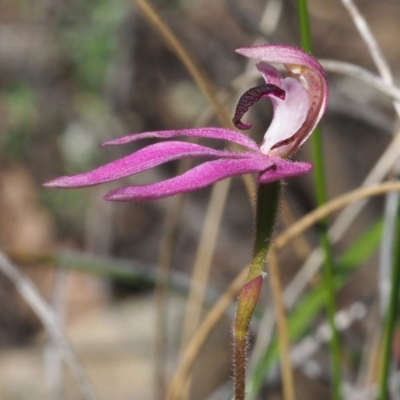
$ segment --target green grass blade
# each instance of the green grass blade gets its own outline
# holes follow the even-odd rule
[[[336,400],[342,399],[341,384],[341,373],[340,346],[338,333],[334,321],[334,317],[336,313],[336,305],[334,284],[333,280],[334,272],[334,265],[331,246],[328,233],[328,223],[327,219],[320,220],[320,242],[325,256],[323,272],[325,285],[325,295],[328,320],[332,333],[330,341],[330,347],[333,382],[333,398]],[[320,129],[316,128],[311,139],[314,168],[314,180],[315,184],[317,205],[320,206],[326,203],[327,199],[325,180],[325,170],[322,140]],[[298,16],[300,27],[300,34],[302,47],[305,51],[310,52],[312,48],[311,37],[307,0],[297,0],[298,10]]]
[[[390,374],[390,364],[391,364],[393,349],[392,351],[394,333],[398,317],[399,307],[400,275],[400,246],[396,245],[395,244],[394,249],[391,282],[391,287],[388,307],[385,318],[382,355],[381,370],[379,393],[379,400],[385,400],[389,399],[388,386]],[[398,212],[394,244],[395,243],[400,243],[400,215]]]

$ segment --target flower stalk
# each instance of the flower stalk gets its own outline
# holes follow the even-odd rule
[[[247,360],[248,330],[251,318],[259,297],[261,291],[264,274],[264,270],[266,258],[270,244],[279,204],[280,186],[280,180],[267,185],[259,185],[258,188],[256,210],[256,234],[254,244],[254,250],[252,263],[251,263],[246,283],[242,289],[239,296],[235,321],[234,326],[234,365],[235,387],[235,400],[245,400],[246,364]]]

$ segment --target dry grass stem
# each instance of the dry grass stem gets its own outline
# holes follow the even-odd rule
[[[400,101],[400,88],[393,83],[388,83],[380,76],[361,66],[347,62],[328,59],[318,59],[318,60],[327,72],[342,74],[361,81],[367,84],[396,101]],[[236,89],[241,83],[245,82],[247,86],[250,86],[253,82],[259,78],[259,72],[253,67],[238,76],[232,81],[232,87]],[[278,65],[278,69],[283,70]]]
[[[274,249],[281,250],[297,236],[309,228],[321,219],[351,203],[367,198],[384,194],[395,191],[400,191],[400,181],[389,181],[380,184],[372,185],[368,187],[356,189],[338,197],[330,201],[324,205],[314,210],[303,217],[284,232],[278,236],[272,245]]]
[[[215,248],[221,220],[225,206],[231,180],[227,179],[213,186],[210,201],[209,201],[198,249],[195,260],[192,277],[190,290],[186,309],[181,346],[181,354],[183,354],[186,347],[196,331],[200,322],[204,298]],[[190,387],[187,387],[188,392]]]
[[[165,392],[166,384],[165,378],[166,360],[166,331],[168,311],[168,303],[167,299],[171,268],[173,257],[173,252],[177,238],[178,228],[178,223],[185,197],[184,195],[178,195],[173,198],[171,207],[167,213],[163,228],[164,232],[162,241],[160,246],[159,267],[157,276],[155,292],[156,306],[155,331],[154,348],[154,370],[156,398],[161,399]],[[179,165],[179,170],[184,170],[188,160],[183,160]]]
[[[362,38],[366,44],[369,52],[380,74],[385,82],[389,84],[392,83],[392,75],[388,64],[367,22],[358,9],[353,1],[354,0],[342,0],[342,2],[352,18]]]
[[[368,367],[366,375],[366,380],[365,384],[368,386],[376,385],[378,383],[381,366],[380,360],[382,359],[381,355],[382,347],[382,329],[375,332],[371,346],[369,349],[369,354]]]
[[[383,180],[388,174],[393,167],[400,155],[400,129],[396,134],[391,142],[374,166],[361,185],[361,187],[366,187],[370,185],[375,184]],[[329,230],[331,240],[335,242],[342,236],[351,225],[363,207],[367,204],[367,200],[356,203],[352,203],[341,212],[334,222]]]
[[[379,377],[378,368],[381,358],[380,352],[381,348],[382,332],[382,326],[371,321],[372,318],[367,321],[367,335],[361,353],[362,357],[359,370],[355,382],[355,387],[362,388],[370,387],[377,384]],[[375,305],[369,309],[369,314],[372,315],[377,314],[377,304],[373,304]]]
[[[181,391],[184,389],[186,380],[195,361],[200,350],[213,329],[220,320],[232,302],[239,292],[245,282],[248,271],[248,267],[239,274],[209,312],[186,348],[185,352],[176,370],[167,393],[165,400],[172,400],[179,399]]]
[[[305,236],[298,236],[294,241],[292,245],[295,253],[299,260],[303,261],[307,258],[311,251],[310,245],[308,241]],[[286,228],[290,227],[295,221],[295,218],[292,212],[288,202],[284,197],[283,201],[282,213],[282,217]]]
[[[46,377],[49,387],[50,395],[50,399],[57,400],[63,398],[64,382],[62,352],[56,340],[51,336],[49,336],[44,353]],[[61,269],[56,269],[52,290],[51,301],[51,306],[59,323],[61,329],[63,329],[65,320],[66,310],[66,293],[68,285],[68,278],[71,272]]]
[[[313,329],[313,333],[306,336],[293,347],[291,354],[292,363],[294,367],[303,368],[305,367],[307,363],[320,348],[320,347],[328,342],[331,334],[331,328],[326,320]],[[335,314],[335,325],[339,332],[347,330],[357,321],[359,321],[366,317],[368,310],[367,306],[364,303],[357,301],[345,309],[342,309]]]
[[[195,81],[207,99],[213,106],[221,125],[227,127],[231,127],[232,125],[231,118],[226,109],[221,104],[211,83],[208,79],[206,75],[184,47],[175,35],[163,21],[147,0],[133,0],[145,17],[153,26],[158,31],[160,35],[173,52],[174,51]]]
[[[281,355],[281,369],[283,384],[284,400],[295,400],[296,398],[294,386],[294,380],[290,354],[290,340],[287,320],[285,307],[282,296],[283,291],[279,271],[279,266],[276,252],[271,248],[268,255],[268,276],[271,288],[276,316],[277,321],[278,337]]]
[[[377,75],[360,66],[346,62],[324,59],[318,59],[326,71],[346,75],[352,77],[352,78],[360,80],[369,85],[375,89],[392,98],[393,100],[400,101],[400,88],[393,84],[387,82]]]

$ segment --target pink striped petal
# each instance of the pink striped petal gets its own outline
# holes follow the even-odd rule
[[[265,184],[273,182],[282,179],[298,176],[306,173],[312,170],[313,167],[312,164],[304,162],[291,162],[278,157],[271,157],[272,166],[266,170],[259,176],[258,181],[261,184]]]
[[[128,186],[114,190],[107,194],[104,198],[111,201],[134,202],[160,199],[178,194],[200,189],[223,179],[244,174],[264,171],[271,166],[273,162],[270,158],[258,155],[254,155],[254,157],[250,159],[235,160],[229,159],[222,159],[206,162],[194,168],[179,176],[160,182],[148,185],[140,186]]]
[[[170,141],[150,145],[130,155],[117,160],[85,173],[69,176],[61,177],[47,183],[43,186],[62,188],[75,188],[91,186],[118,179],[141,172],[170,161],[186,158],[197,158],[201,157],[208,158],[232,158],[237,159],[250,158],[254,157],[254,153],[246,152],[235,152],[216,150],[196,144],[176,141]]]
[[[138,140],[158,138],[165,139],[184,136],[191,137],[196,137],[218,139],[234,142],[255,151],[259,151],[258,145],[246,135],[240,132],[228,129],[211,127],[206,127],[202,128],[181,130],[158,131],[150,132],[146,132],[137,134],[133,134],[125,136],[103,143],[102,146],[117,145],[124,144]]]

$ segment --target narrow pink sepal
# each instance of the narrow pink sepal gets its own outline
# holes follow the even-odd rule
[[[106,200],[115,201],[134,202],[159,199],[190,191],[196,190],[207,186],[223,179],[249,173],[262,172],[272,165],[274,160],[255,154],[253,158],[237,160],[229,159],[220,159],[206,162],[194,168],[179,176],[160,182],[148,185],[140,186],[128,186],[114,190],[109,193],[104,197]]]
[[[156,131],[128,135],[103,143],[102,146],[119,145],[143,139],[152,139],[156,138],[163,139],[186,136],[187,137],[196,137],[217,139],[229,141],[236,143],[255,151],[258,151],[258,144],[255,142],[246,135],[240,132],[228,129],[212,127],[203,127],[205,128],[200,128],[180,130]]]
[[[306,173],[312,170],[313,166],[312,164],[305,162],[293,162],[282,159],[278,157],[270,157],[273,167],[269,168],[259,176],[258,181],[261,184],[265,184],[273,182],[282,179],[298,176]]]
[[[91,186],[110,181],[115,180],[131,175],[139,173],[170,161],[186,158],[232,158],[236,159],[249,158],[253,157],[254,153],[246,152],[234,152],[222,150],[217,150],[195,144],[177,141],[170,141],[150,145],[130,155],[117,160],[85,173],[78,174],[73,176],[64,176],[43,184],[47,187],[66,188],[75,188]]]

